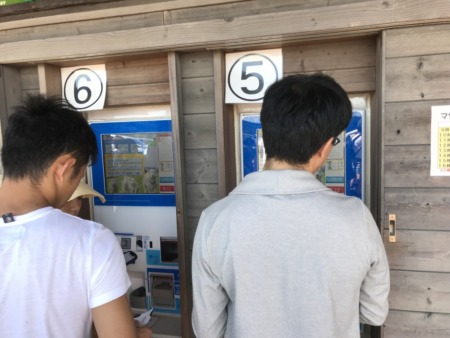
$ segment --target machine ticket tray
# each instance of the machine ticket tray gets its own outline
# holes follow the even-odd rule
[[[182,338],[181,329],[181,319],[178,317],[165,316],[157,315],[152,315],[150,322],[147,325],[151,326],[153,331],[152,338]]]

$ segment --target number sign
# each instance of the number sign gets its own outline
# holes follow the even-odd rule
[[[62,79],[63,97],[74,107],[79,110],[98,110],[103,108],[104,106],[106,94],[106,73],[104,65],[97,65],[93,66],[61,68]]]
[[[274,82],[282,78],[282,53],[280,48],[273,50],[268,50],[251,52],[237,53],[231,53],[226,55],[226,67],[227,71],[226,82],[226,103],[249,103],[262,102],[264,94],[268,87]]]

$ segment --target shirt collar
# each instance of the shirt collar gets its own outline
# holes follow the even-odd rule
[[[245,176],[243,180],[231,193],[236,194],[285,194],[304,193],[323,190],[329,190],[321,182],[317,180],[313,174],[303,170],[266,170],[259,172],[254,172]]]

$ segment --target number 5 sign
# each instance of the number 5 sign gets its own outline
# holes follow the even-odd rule
[[[95,65],[93,66],[71,67],[61,69],[63,96],[72,106],[78,110],[96,110],[103,109],[106,95],[106,74],[105,65]]]
[[[268,50],[249,52],[226,54],[226,92],[225,103],[249,103],[262,102],[264,94],[268,87],[274,82],[282,78],[283,74],[282,65],[282,53],[281,49],[276,49],[272,50]]]

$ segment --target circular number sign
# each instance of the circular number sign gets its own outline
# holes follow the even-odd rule
[[[102,96],[104,89],[103,83],[99,75],[94,71],[88,68],[79,68],[70,73],[65,82],[63,90],[66,99],[75,109],[87,109],[96,103]]]
[[[274,82],[278,80],[279,76],[277,67],[271,59],[264,55],[256,53],[251,53],[241,57],[232,64],[228,73],[227,84],[232,93],[241,100],[248,101],[258,101],[262,100],[266,89]]]

